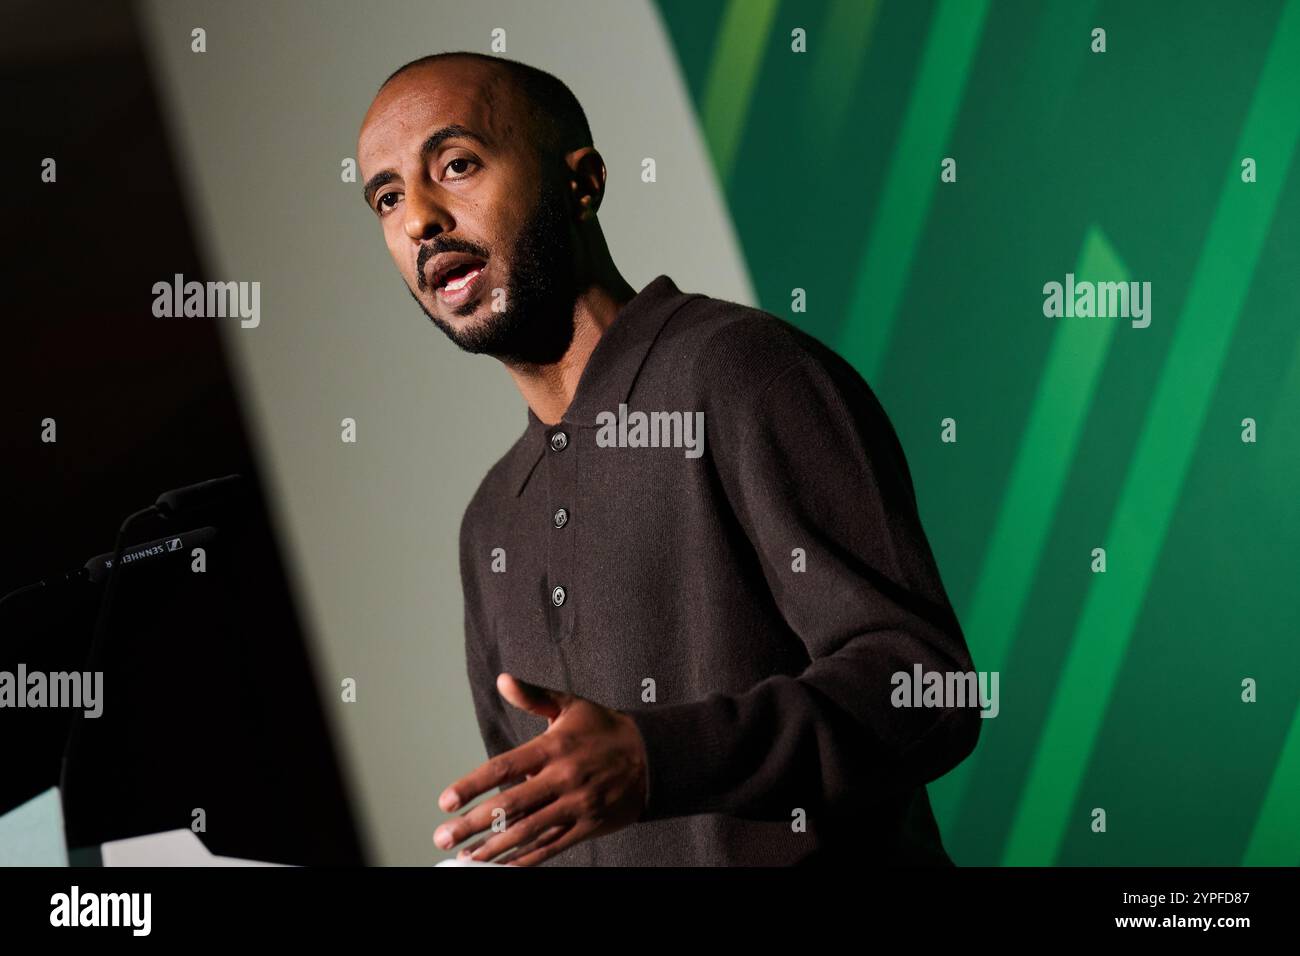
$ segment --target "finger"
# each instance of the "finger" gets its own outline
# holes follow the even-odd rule
[[[569,800],[562,802],[554,802],[528,815],[523,819],[509,826],[502,832],[489,837],[485,845],[473,854],[472,859],[479,861],[487,861],[510,849],[530,842],[552,827],[560,825],[571,825],[580,817],[575,801]]]
[[[487,834],[466,845],[457,852],[457,859],[463,859],[468,857],[475,851],[485,845],[492,835],[497,832],[501,832],[527,815],[528,809],[511,814],[508,810],[504,817],[504,826],[498,829],[492,829],[498,818],[497,814],[493,811],[490,825],[481,832]],[[458,834],[454,830],[451,834],[452,843],[446,848],[454,847],[456,843],[466,838],[464,835],[457,839]],[[441,828],[434,833],[434,841],[437,842]]]
[[[558,825],[548,829],[536,839],[511,851],[494,861],[503,865],[510,865],[527,854],[554,841],[568,831],[568,826]]]
[[[461,860],[468,859],[474,853],[486,844],[493,834],[487,834],[461,848],[456,855],[456,859]],[[511,820],[507,820],[507,827],[515,821]]]
[[[560,835],[569,828],[564,825],[556,825],[530,843],[515,848],[504,856],[498,856],[495,862],[503,863],[507,862],[509,858],[517,856],[522,852],[526,852]],[[477,840],[458,851],[456,859],[461,860],[468,859],[488,842],[489,837],[484,837]]]
[[[448,849],[479,832],[490,830],[497,819],[505,819],[507,829],[512,823],[551,803],[560,795],[554,783],[542,778],[536,778],[511,788],[494,798],[483,801],[460,816],[439,826],[433,836],[435,844],[444,849]]]
[[[477,840],[461,848],[456,855],[456,860],[464,860],[469,858],[473,853],[487,842],[487,837],[482,837]]]
[[[503,672],[497,678],[497,688],[502,697],[514,707],[552,720],[558,717],[570,697],[567,693],[527,682]]]
[[[519,866],[534,866],[552,857],[585,838],[591,833],[591,825],[579,823],[571,828],[560,837],[535,850],[526,853],[517,859],[512,861],[510,865]]]
[[[547,763],[546,744],[539,736],[515,748],[497,755],[447,787],[439,796],[438,805],[445,812],[452,812],[470,803],[480,795],[490,790],[536,774]]]

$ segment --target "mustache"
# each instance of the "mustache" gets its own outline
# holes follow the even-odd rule
[[[479,243],[451,237],[436,237],[418,249],[416,265],[417,288],[422,292],[427,291],[428,286],[425,268],[429,259],[438,254],[446,252],[460,252],[476,256],[486,261],[489,257],[489,251]]]

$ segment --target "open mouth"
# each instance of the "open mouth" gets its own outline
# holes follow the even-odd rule
[[[434,283],[434,289],[445,289],[449,291],[457,291],[474,278],[482,271],[483,263],[460,265],[449,269],[437,278]]]
[[[477,257],[461,253],[450,253],[435,257],[432,266],[429,283],[439,300],[453,306],[463,304],[476,292],[486,265],[485,261]]]
[[[456,270],[434,291],[437,298],[448,305],[454,307],[460,306],[471,300],[477,293],[484,266],[472,266]]]

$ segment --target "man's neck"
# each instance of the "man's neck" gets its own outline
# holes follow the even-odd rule
[[[613,324],[621,307],[637,293],[619,275],[613,282],[593,284],[583,291],[576,299],[574,313],[574,333],[569,348],[557,362],[545,365],[514,366],[507,364],[507,369],[524,399],[538,419],[549,426],[560,422],[571,403],[588,360],[604,332]]]

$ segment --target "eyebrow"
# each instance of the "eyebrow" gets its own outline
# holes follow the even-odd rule
[[[442,127],[434,132],[422,143],[419,152],[422,160],[449,139],[462,138],[473,140],[484,146],[489,145],[483,137],[463,125],[454,124]],[[368,207],[373,208],[372,198],[376,190],[399,177],[395,171],[385,170],[373,175],[363,187],[363,197]]]

